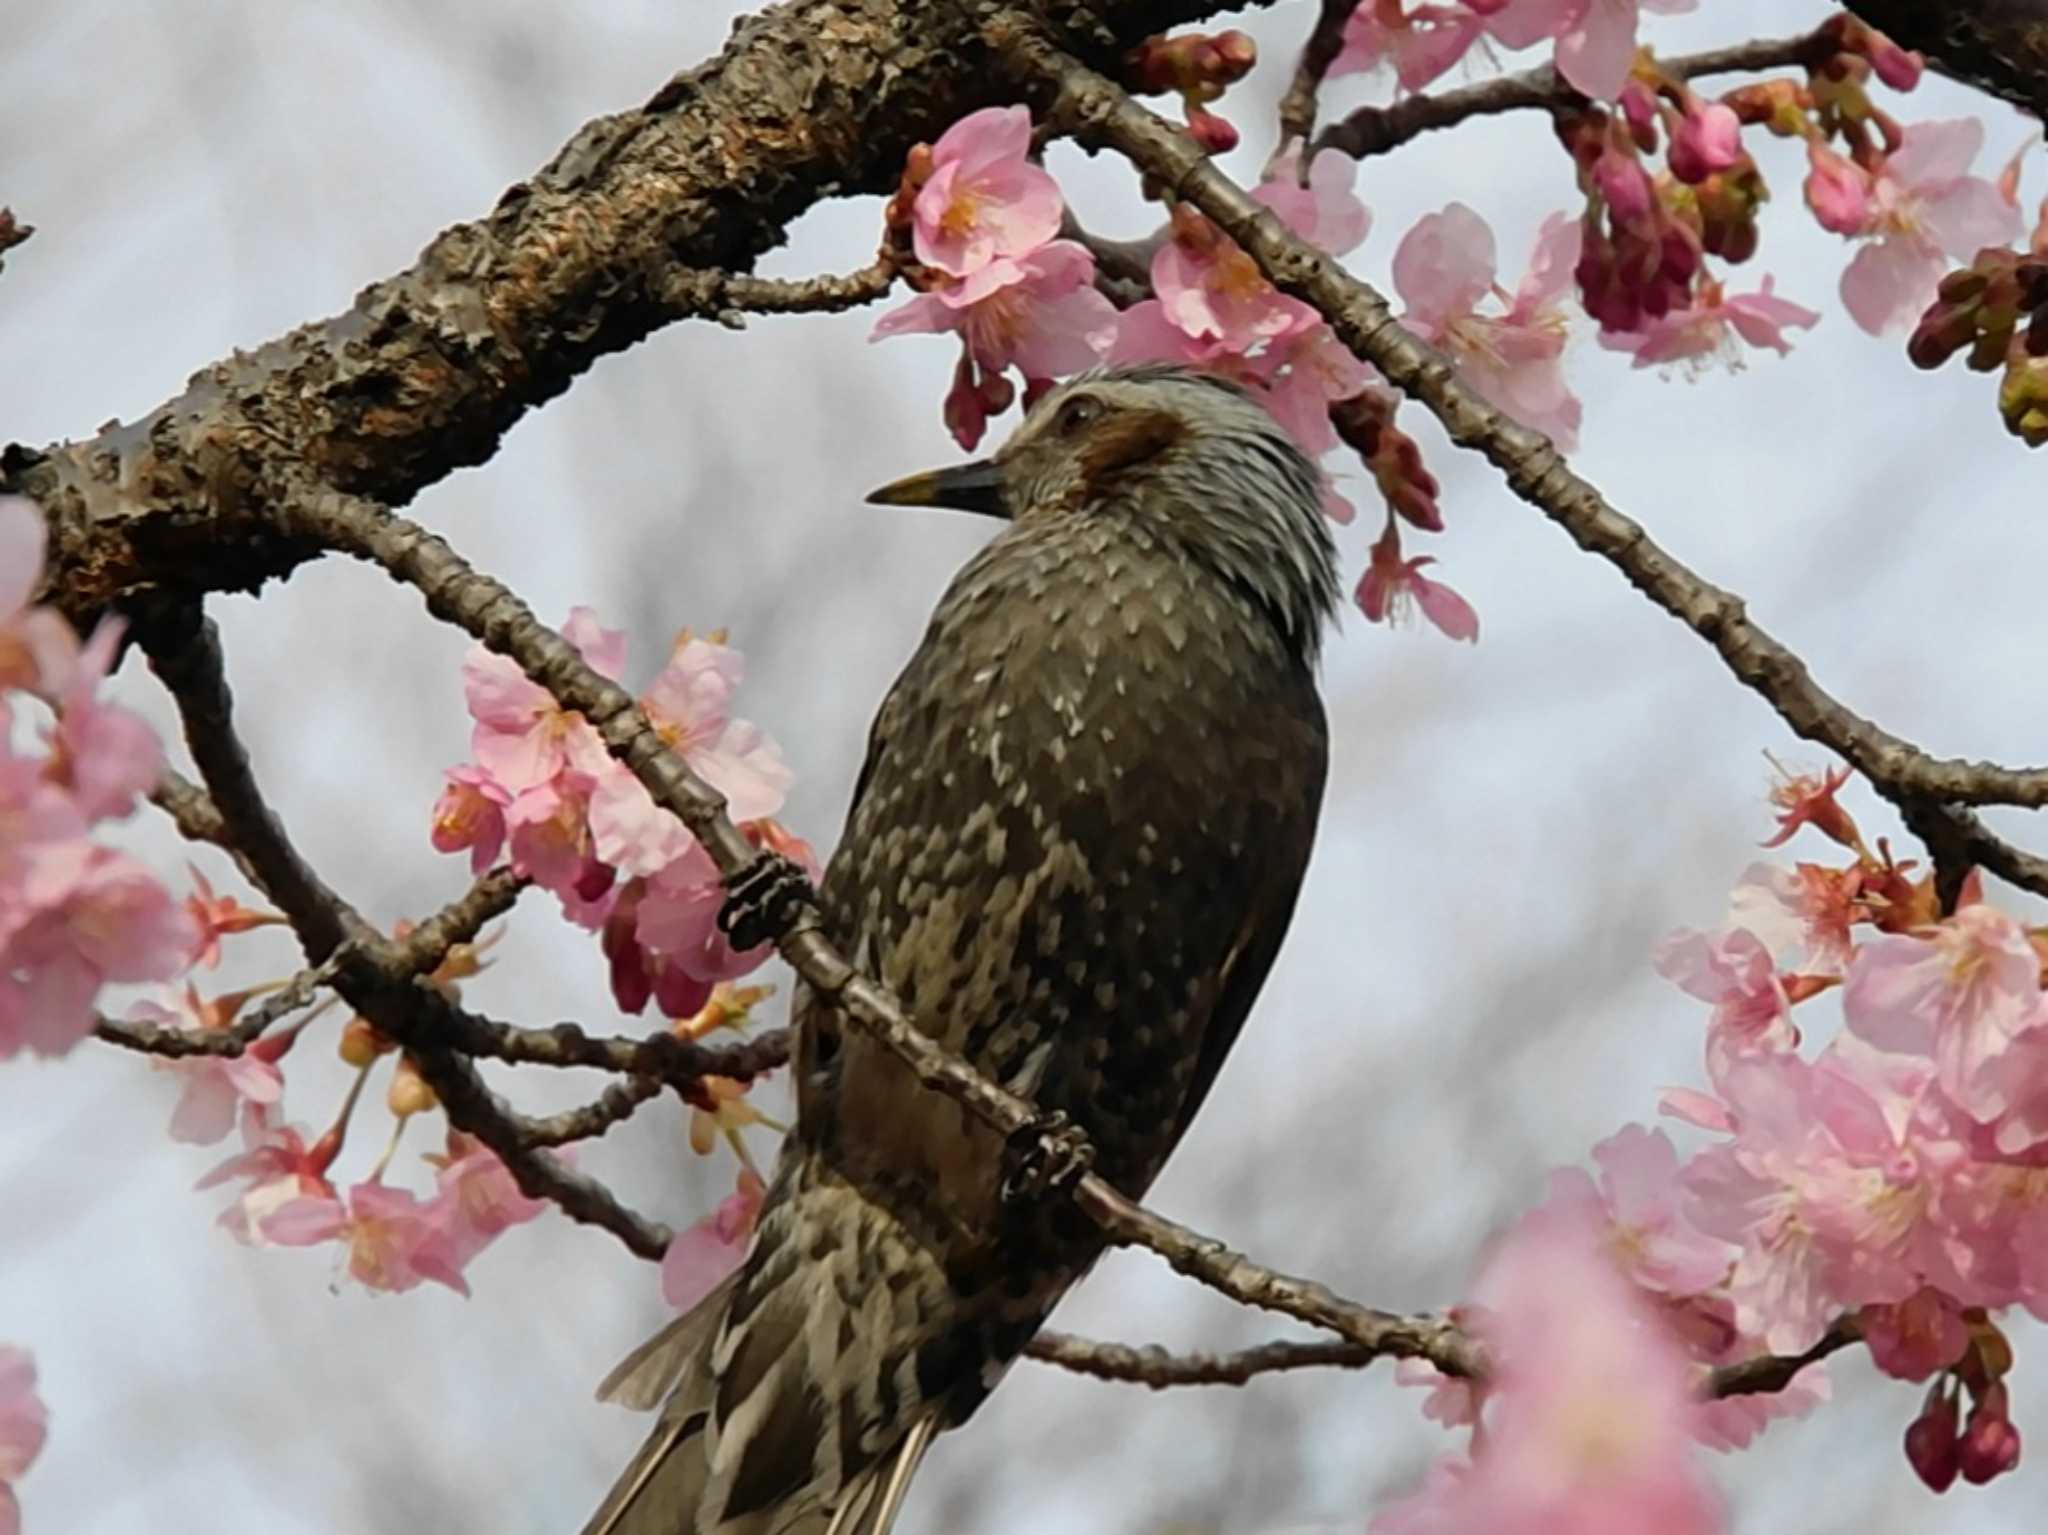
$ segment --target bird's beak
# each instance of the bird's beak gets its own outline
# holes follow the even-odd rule
[[[980,460],[949,468],[914,474],[892,482],[868,494],[866,502],[879,505],[944,507],[1006,518],[1001,468],[992,460]]]

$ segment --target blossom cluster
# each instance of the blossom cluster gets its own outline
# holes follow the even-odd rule
[[[103,986],[172,979],[189,968],[204,941],[200,924],[148,868],[101,840],[105,825],[128,815],[162,775],[162,749],[152,729],[134,713],[99,696],[101,684],[117,655],[123,630],[118,620],[104,619],[83,645],[60,613],[30,604],[44,561],[46,528],[38,508],[24,500],[0,497],[0,1060],[23,1052],[62,1055],[91,1031]],[[24,752],[15,713],[21,708],[47,719]]]
[[[478,873],[507,855],[511,868],[556,895],[568,919],[601,935],[614,997],[623,1011],[639,1013],[653,1000],[671,1019],[692,1016],[709,1002],[715,984],[747,974],[767,958],[767,944],[736,952],[716,924],[724,896],[717,868],[701,845],[608,750],[582,714],[565,708],[510,661],[478,646],[464,664],[464,689],[473,724],[470,761],[447,771],[445,789],[433,811],[432,843],[443,852],[467,850]],[[718,635],[699,637],[685,630],[639,702],[661,738],[726,798],[728,812],[750,837],[817,872],[811,849],[772,820],[792,778],[775,743],[754,725],[731,716],[732,702],[743,676],[743,658]],[[596,672],[617,682],[626,663],[623,635],[601,627],[591,609],[576,608],[562,631]]]
[[[1409,1366],[1403,1376],[1435,1387],[1429,1412],[1445,1422],[1489,1425],[1485,1446],[1442,1467],[1420,1495],[1381,1517],[1384,1532],[1470,1527],[1450,1515],[1483,1499],[1540,1502],[1510,1446],[1512,1422],[1576,1437],[1545,1462],[1582,1521],[1546,1527],[1594,1527],[1620,1510],[1672,1518],[1680,1529],[1715,1528],[1711,1504],[1694,1499],[1686,1438],[1722,1449],[1744,1445],[1771,1416],[1802,1411],[1826,1389],[1816,1365],[1780,1393],[1699,1400],[1699,1368],[1806,1351],[1847,1318],[1882,1371],[1929,1388],[1903,1440],[1908,1462],[1935,1491],[2010,1471],[2021,1454],[2005,1382],[2013,1356],[1994,1314],[2016,1305],[2048,1318],[2048,937],[1987,902],[1972,876],[1951,911],[1939,909],[1933,881],[1867,844],[1837,796],[1847,775],[1787,776],[1776,791],[1783,813],[1774,846],[1806,826],[1851,852],[1848,863],[1753,864],[1737,883],[1721,926],[1672,934],[1656,955],[1660,972],[1710,1009],[1705,1026],[1706,1089],[1667,1090],[1664,1112],[1709,1139],[1686,1157],[1663,1131],[1631,1124],[1593,1150],[1597,1177],[1571,1168],[1553,1175],[1548,1200],[1503,1246],[1477,1298],[1504,1297],[1474,1321],[1501,1361],[1485,1392]],[[1842,1024],[1816,1052],[1804,1050],[1815,998],[1838,996]],[[1542,1322],[1533,1289],[1568,1298],[1573,1317]],[[1644,1388],[1605,1393],[1618,1356]],[[1599,1282],[1575,1270],[1588,1250],[1601,1253]],[[1557,1334],[1575,1329],[1581,1341],[1556,1354]]]
[[[1672,15],[1693,10],[1697,0],[1366,0],[1350,14],[1340,51],[1328,71],[1333,76],[1390,69],[1402,90],[1417,91],[1458,64],[1474,48],[1488,43],[1513,52],[1548,44],[1556,70],[1573,88],[1595,101],[1612,100],[1619,94],[1636,55],[1640,10]]]

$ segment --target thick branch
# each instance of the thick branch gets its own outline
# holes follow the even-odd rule
[[[1585,110],[1589,100],[1562,80],[1549,65],[1438,93],[1410,95],[1387,106],[1361,108],[1324,130],[1314,143],[1317,151],[1328,148],[1359,158],[1384,153],[1426,132],[1455,126],[1471,118],[1529,109],[1557,112]],[[1719,49],[1657,60],[1658,68],[1679,79],[1820,63],[1835,47],[1818,31],[1797,37],[1756,40]]]
[[[721,56],[668,82],[643,106],[591,121],[540,172],[507,190],[487,216],[443,231],[410,269],[367,287],[345,313],[201,368],[183,394],[135,423],[112,425],[87,440],[0,455],[0,488],[39,500],[53,526],[47,589],[78,623],[139,594],[252,589],[313,553],[263,517],[267,492],[289,475],[308,475],[389,504],[403,504],[454,470],[486,461],[521,414],[559,394],[599,358],[633,345],[682,314],[768,306],[802,284],[700,292],[701,273],[742,272],[784,239],[786,224],[823,197],[892,190],[909,149],[972,110],[1016,96],[979,33],[993,0],[793,0],[740,21]],[[1221,0],[1046,0],[1038,9],[1068,45],[1106,66],[1147,36],[1223,8]],[[854,303],[871,291],[857,286],[829,298]]]
[[[1712,645],[1735,676],[1765,699],[1798,735],[1836,751],[1893,802],[2002,803],[2034,807],[2048,804],[2048,771],[1936,757],[1848,709],[1819,685],[1794,653],[1747,617],[1742,600],[1704,580],[1653,542],[1641,526],[1607,503],[1596,488],[1572,471],[1548,439],[1502,415],[1460,380],[1449,360],[1397,323],[1382,295],[1296,236],[1212,165],[1186,136],[1130,99],[1110,81],[1066,58],[1020,21],[997,26],[1012,65],[1046,84],[1056,118],[1086,139],[1109,143],[1175,194],[1198,208],[1248,252],[1277,287],[1314,305],[1352,351],[1433,412],[1457,444],[1477,450],[1502,470],[1511,489],[1563,527],[1581,546],[1609,561],[1641,592]]]

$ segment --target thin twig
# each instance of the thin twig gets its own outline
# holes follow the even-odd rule
[[[597,1099],[591,1103],[546,1117],[525,1117],[520,1124],[524,1140],[528,1146],[555,1146],[602,1135],[612,1126],[627,1119],[642,1105],[660,1094],[664,1085],[656,1078],[634,1077],[607,1087]]]
[[[1175,1354],[1157,1345],[1134,1346],[1088,1339],[1048,1329],[1039,1333],[1025,1349],[1030,1357],[1103,1380],[1136,1383],[1156,1390],[1185,1385],[1241,1385],[1258,1375],[1312,1367],[1358,1367],[1372,1362],[1378,1355],[1343,1340],[1298,1341],[1279,1340],[1223,1354],[1199,1353]]]
[[[1782,1391],[1804,1369],[1859,1340],[1861,1335],[1854,1318],[1846,1315],[1835,1321],[1815,1344],[1800,1354],[1788,1356],[1768,1355],[1719,1368],[1710,1376],[1703,1394],[1711,1399]]]
[[[1457,444],[1477,450],[1502,470],[1511,489],[1565,529],[1582,547],[1609,561],[1637,589],[1712,645],[1736,678],[1764,698],[1794,732],[1838,753],[1893,802],[2048,805],[2048,771],[1936,757],[1848,709],[1816,683],[1798,656],[1748,618],[1740,598],[1708,582],[1674,558],[1571,468],[1546,437],[1503,416],[1462,381],[1448,359],[1396,322],[1383,296],[1297,237],[1224,175],[1180,132],[1133,101],[1110,81],[1058,53],[1018,17],[991,24],[1012,66],[1048,87],[1056,119],[1087,139],[1109,143],[1171,192],[1196,207],[1243,248],[1278,288],[1313,305],[1352,351],[1433,412]],[[2009,873],[2031,889],[2035,872],[2008,861]]]
[[[1318,18],[1304,46],[1292,80],[1279,105],[1281,146],[1306,140],[1314,133],[1320,87],[1329,69],[1342,49],[1346,27],[1363,0],[1321,0]],[[1302,171],[1305,176],[1310,156],[1302,156]]]
[[[1472,118],[1529,109],[1557,112],[1582,111],[1591,103],[1563,80],[1548,65],[1431,95],[1411,95],[1384,107],[1364,107],[1323,130],[1314,143],[1315,152],[1330,148],[1357,158],[1384,153],[1425,132],[1455,126]],[[1820,30],[1797,37],[1756,40],[1705,52],[1657,60],[1657,67],[1678,79],[1821,63],[1836,47]]]
[[[730,328],[744,329],[744,313],[776,314],[837,312],[867,304],[886,296],[897,278],[896,262],[885,254],[868,266],[843,275],[822,275],[800,280],[779,280],[704,268],[675,268],[653,282],[653,296],[677,317],[707,316]]]

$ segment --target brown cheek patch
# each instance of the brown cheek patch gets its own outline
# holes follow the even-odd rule
[[[1091,429],[1080,451],[1082,482],[1092,488],[1125,469],[1154,458],[1181,440],[1187,431],[1180,418],[1164,411],[1120,412],[1107,417]]]

